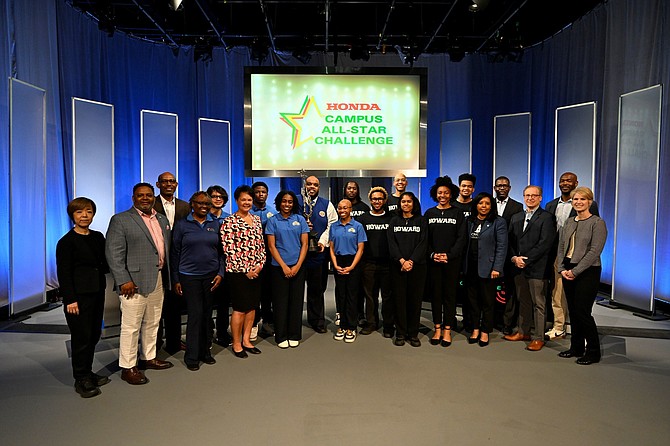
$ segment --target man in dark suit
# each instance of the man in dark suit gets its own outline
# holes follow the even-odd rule
[[[514,287],[513,269],[514,267],[510,259],[511,255],[508,252],[504,267],[504,274],[502,280],[504,285],[505,297],[506,300],[502,317],[503,335],[511,335],[516,324],[518,313],[518,304]],[[509,197],[511,189],[511,184],[509,178],[505,176],[500,176],[495,180],[494,187],[496,198],[496,205],[498,213],[505,221],[509,229],[511,218],[515,213],[523,212],[523,205],[517,201]],[[500,323],[500,318],[497,322]]]
[[[156,339],[163,301],[163,271],[168,269],[168,257],[171,227],[166,218],[153,209],[155,199],[153,187],[147,183],[137,183],[133,189],[133,208],[115,215],[111,218],[106,238],[105,255],[119,294],[121,305],[121,328],[119,346],[119,364],[122,369],[121,378],[131,384],[144,384],[149,382],[140,369],[168,369],[174,364],[156,358]],[[140,346],[140,362],[136,361]]]
[[[183,297],[179,296],[170,289],[166,288],[163,305],[162,317],[159,324],[157,346],[160,350],[163,345],[163,337],[165,337],[165,349],[168,353],[173,354],[186,348],[181,341],[181,316],[184,306]],[[191,208],[188,202],[176,198],[175,194],[178,183],[174,175],[168,171],[158,175],[156,186],[160,192],[153,206],[156,212],[167,217],[171,228],[174,227],[174,222],[184,218],[190,213]]]
[[[550,258],[553,269],[552,279],[550,285],[552,285],[551,300],[551,304],[553,312],[553,328],[544,334],[550,339],[560,337],[565,337],[566,331],[567,301],[564,293],[561,274],[557,271],[558,265],[556,264],[564,259],[556,259],[556,253],[558,245],[558,235],[555,239]],[[572,193],[578,185],[578,180],[577,175],[571,172],[564,172],[559,179],[559,188],[561,192],[560,196],[546,204],[546,210],[554,215],[556,220],[557,232],[562,228],[568,218],[575,218],[576,212],[572,206]],[[598,205],[594,200],[590,208],[590,213],[599,217]]]
[[[526,212],[514,214],[511,218],[509,232],[509,252],[515,271],[514,281],[519,304],[518,331],[511,335],[504,335],[505,339],[511,341],[531,341],[527,348],[531,351],[539,351],[544,345],[544,333],[546,321],[546,268],[549,255],[556,233],[553,216],[539,206],[542,200],[542,190],[540,186],[529,185],[524,190],[524,201],[526,205]],[[534,331],[531,337],[531,317],[534,321]]]

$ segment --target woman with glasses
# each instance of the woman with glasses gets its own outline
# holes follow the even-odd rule
[[[226,271],[227,281],[230,291],[233,311],[231,321],[232,341],[232,349],[235,356],[239,358],[247,358],[247,353],[260,354],[260,350],[252,344],[250,338],[256,309],[260,301],[261,287],[258,279],[266,260],[266,254],[261,219],[250,212],[253,205],[253,189],[247,185],[243,185],[236,188],[234,196],[237,206],[237,211],[223,220],[221,228],[221,236],[224,253],[226,257]]]
[[[220,285],[214,292],[213,300],[216,311],[216,321],[210,319],[210,332],[209,337],[217,344],[225,348],[230,346],[232,339],[228,332],[229,324],[229,317],[230,297],[228,287],[226,283],[225,275]],[[210,213],[218,222],[219,228],[224,219],[231,215],[223,209],[229,200],[229,196],[226,190],[220,185],[215,185],[208,187],[207,192],[211,199],[212,203]],[[216,328],[216,338],[213,334]]]
[[[211,355],[209,337],[209,327],[213,304],[213,291],[220,286],[224,272],[224,262],[219,240],[219,223],[210,213],[212,202],[206,192],[200,191],[193,194],[189,202],[193,211],[184,219],[177,221],[173,230],[173,238],[170,253],[172,282],[176,293],[185,297],[187,312],[186,349],[184,360],[188,370],[199,371],[200,361],[208,364],[215,364],[215,360]]]

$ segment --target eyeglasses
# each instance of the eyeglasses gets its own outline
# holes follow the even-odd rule
[[[221,195],[210,195],[210,198],[213,200],[223,200],[223,196]]]
[[[176,183],[177,183],[176,179],[160,179],[159,182],[164,184],[165,183],[171,184]]]
[[[384,199],[385,198],[380,198],[374,197],[369,200],[374,201],[383,201]]]
[[[212,206],[210,202],[196,201],[191,202],[195,205],[203,207],[210,207]]]
[[[504,184],[500,185],[495,185],[495,188],[510,188],[511,186],[507,184]]]
[[[524,194],[524,198],[535,199],[533,198],[538,198],[542,195],[536,194]]]

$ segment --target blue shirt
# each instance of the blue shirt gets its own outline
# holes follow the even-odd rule
[[[339,220],[331,225],[330,228],[329,239],[333,243],[335,255],[355,255],[358,250],[358,244],[366,242],[367,238],[365,231],[361,223],[352,218],[348,223],[344,224]]]
[[[179,275],[202,275],[215,273],[223,277],[224,271],[224,263],[220,240],[219,231],[220,224],[216,218],[209,214],[203,224],[198,223],[190,213],[185,219],[176,221],[173,230],[173,238],[170,252],[171,260],[170,264],[173,283],[179,283]]]
[[[249,212],[260,217],[263,229],[265,230],[268,220],[274,215],[278,213],[274,210],[267,207],[267,206],[263,208],[259,208],[254,204]]]
[[[273,235],[275,238],[275,245],[281,258],[287,266],[293,266],[298,262],[302,245],[300,239],[302,234],[309,233],[309,228],[304,217],[298,214],[292,214],[286,219],[279,213],[268,219],[265,231],[265,235]],[[273,257],[271,263],[273,266],[280,266]]]

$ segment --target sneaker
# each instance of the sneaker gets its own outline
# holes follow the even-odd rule
[[[289,343],[288,339],[277,344],[279,348],[284,349],[290,348],[289,347]]]
[[[550,340],[552,340],[558,338],[565,338],[566,334],[565,330],[557,330],[553,328],[545,333],[545,337]]]
[[[349,343],[351,343],[355,341],[357,335],[355,330],[347,330],[344,338],[344,342]]]
[[[337,341],[342,341],[345,337],[345,331],[340,328],[339,328],[335,334],[334,333],[333,339]]]
[[[340,313],[336,313],[335,318],[334,324],[337,326],[341,325],[340,324]]]
[[[250,341],[256,341],[258,337],[258,325],[254,325],[251,330]]]
[[[290,347],[293,348],[298,347],[300,342],[297,340],[289,340],[288,342]]]

